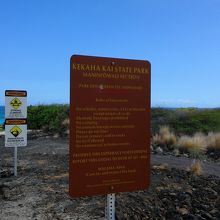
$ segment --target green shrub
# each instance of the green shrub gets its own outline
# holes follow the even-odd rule
[[[158,133],[159,129],[160,126],[167,125],[177,134],[180,135],[186,134],[187,135],[192,135],[197,132],[202,132],[206,134],[211,131],[216,132],[220,131],[220,109],[206,109],[188,108],[170,109],[156,108],[152,108],[151,114],[152,120],[152,130],[153,134]]]
[[[170,109],[158,108],[152,108],[151,111],[151,126],[152,132],[153,134],[158,133],[159,133],[160,127],[163,126],[170,125],[170,122],[172,118],[176,116],[174,113],[174,110]]]
[[[31,129],[41,129],[47,132],[49,132],[63,134],[63,132],[66,128],[65,124],[63,123],[68,117],[69,119],[69,105],[58,105],[52,104],[54,105],[47,105],[29,106],[28,109],[28,128]]]

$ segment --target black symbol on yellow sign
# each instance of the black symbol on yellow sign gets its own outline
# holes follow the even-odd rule
[[[10,104],[13,108],[17,110],[22,104],[22,103],[18,98],[14,98],[10,103]]]
[[[22,132],[22,129],[17,126],[14,126],[10,131],[13,136],[16,137]]]

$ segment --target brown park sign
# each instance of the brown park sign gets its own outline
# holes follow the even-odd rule
[[[70,170],[69,183],[69,191],[71,197],[107,194],[126,191],[141,190],[148,188],[150,180],[150,65],[149,61],[82,56],[75,55],[71,57],[70,71],[71,69],[70,90],[70,157],[69,166]]]

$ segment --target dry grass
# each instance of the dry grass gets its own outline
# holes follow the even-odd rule
[[[152,141],[152,146],[159,146],[164,150],[173,150],[178,147],[180,153],[185,153],[189,154],[190,157],[199,159],[203,159],[206,155],[210,156],[215,159],[218,159],[220,156],[220,132],[211,132],[206,135],[204,133],[198,132],[193,135],[194,136],[183,135],[179,137],[178,137],[172,132],[171,132],[169,127],[167,126],[161,126],[158,133],[153,136]]]
[[[168,126],[161,126],[158,134],[154,135],[153,138],[153,142],[154,144],[170,146],[171,145],[175,145],[177,141],[175,134],[172,132],[170,130]]]
[[[69,129],[69,125],[70,123],[69,118],[66,118],[62,123],[62,124],[64,127]]]
[[[207,139],[205,135],[201,133],[196,133],[195,135],[191,137],[192,136],[187,136],[185,135],[180,137],[177,142],[177,146],[184,151],[184,152],[197,154],[202,153],[205,151],[206,151],[207,143]]]
[[[177,146],[183,151],[189,153],[202,153],[208,150],[220,151],[220,132],[216,133],[211,132],[207,135],[205,135],[201,133],[197,133],[193,136],[186,136],[186,135],[179,137],[178,141],[177,142]]]
[[[45,160],[37,160],[36,163],[40,166],[44,165],[48,162]]]
[[[201,162],[197,160],[195,161],[193,161],[192,166],[191,164],[190,171],[195,175],[201,175],[202,171],[202,169]]]
[[[158,170],[167,170],[168,168],[168,164],[162,164],[160,165],[155,165],[151,168]]]
[[[210,149],[218,151],[220,151],[220,132],[216,133],[210,132],[207,137],[207,148]]]

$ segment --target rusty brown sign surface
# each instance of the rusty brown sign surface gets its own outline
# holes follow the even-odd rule
[[[71,72],[70,87],[70,156],[69,167],[70,171],[69,180],[69,191],[71,197],[105,194],[127,191],[140,190],[148,188],[150,180],[150,62],[141,60],[130,60],[124,59],[83,56],[75,55],[71,57],[70,68]]]

